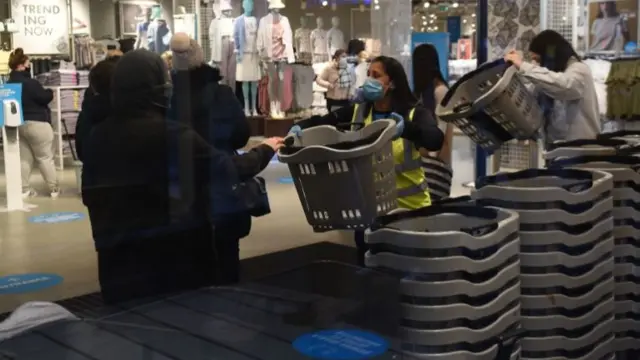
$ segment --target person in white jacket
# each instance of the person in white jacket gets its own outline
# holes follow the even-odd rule
[[[532,61],[525,61],[520,53],[516,51],[509,51],[504,58],[518,68],[521,75],[532,84],[540,105],[544,113],[544,120],[542,130],[546,145],[562,140],[593,139],[599,134],[601,130],[597,96],[594,81],[589,66],[583,63],[569,42],[560,34],[552,30],[544,30],[533,39],[529,47],[530,54]]]

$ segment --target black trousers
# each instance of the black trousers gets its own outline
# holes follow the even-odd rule
[[[365,232],[363,231],[354,231],[354,238],[356,246],[357,252],[357,262],[358,266],[364,267],[365,265],[365,260],[364,262],[366,251],[367,253],[368,248],[367,244],[365,242]]]
[[[348,99],[339,100],[326,98],[326,104],[328,112],[331,112],[337,110],[337,108],[341,107],[345,107],[350,105],[350,103]]]
[[[223,222],[219,223],[215,226],[215,247],[217,255],[217,285],[231,285],[239,282],[241,277],[240,258],[240,251],[239,246],[240,240],[249,234],[251,227],[251,216],[247,214],[239,214]]]

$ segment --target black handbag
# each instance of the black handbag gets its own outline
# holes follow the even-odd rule
[[[262,177],[257,176],[249,180],[238,184],[234,186],[233,190],[236,195],[244,205],[250,215],[254,217],[260,217],[269,214],[271,211],[265,181]]]

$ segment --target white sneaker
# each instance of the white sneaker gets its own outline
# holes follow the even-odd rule
[[[259,114],[256,109],[253,109],[252,114],[252,116],[257,117],[259,116]]]
[[[251,113],[249,109],[245,109],[244,112],[246,117],[250,117],[251,115]]]
[[[57,187],[56,187],[52,189],[50,193],[51,198],[54,199],[58,198],[60,194],[60,189]]]
[[[23,191],[22,195],[23,199],[26,199],[32,197],[36,197],[37,195],[36,191],[32,189],[27,189],[29,190]]]

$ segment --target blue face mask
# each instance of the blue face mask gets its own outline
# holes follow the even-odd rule
[[[367,78],[362,86],[363,96],[365,100],[371,102],[379,100],[384,97],[384,91],[382,83],[379,81],[371,78]]]
[[[338,65],[340,69],[344,69],[347,68],[348,64],[347,59],[343,57],[343,58],[340,59]]]

